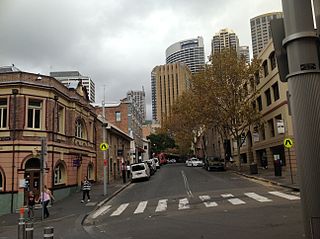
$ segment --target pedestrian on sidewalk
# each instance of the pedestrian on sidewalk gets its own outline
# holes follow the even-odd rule
[[[129,180],[131,171],[130,165],[130,163],[128,160],[127,163],[127,167],[126,165],[127,169],[127,177]]]
[[[127,170],[125,163],[123,162],[121,167],[122,171],[122,176],[123,182],[125,185],[126,181],[126,168]]]
[[[91,188],[91,184],[88,179],[87,176],[85,176],[83,181],[82,184],[83,197],[82,198],[81,203],[84,203],[85,199],[86,194],[88,199],[87,201],[90,202],[90,193],[89,195]]]
[[[35,196],[33,192],[34,191],[30,191],[28,195],[28,219],[33,219],[34,217],[34,208],[36,200],[35,201]]]
[[[52,194],[50,190],[48,189],[46,185],[45,184],[43,192],[41,192],[39,201],[40,200],[42,204],[44,212],[44,218],[50,217],[48,216],[50,215],[47,207],[50,202],[50,201],[55,199]]]

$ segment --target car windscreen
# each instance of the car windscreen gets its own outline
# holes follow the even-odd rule
[[[133,173],[135,171],[145,170],[145,168],[144,164],[137,164],[139,165],[134,165],[133,164],[132,169]]]
[[[220,158],[209,158],[208,161],[213,162],[223,162],[224,160]]]

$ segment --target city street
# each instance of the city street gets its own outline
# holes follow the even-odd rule
[[[84,230],[94,238],[171,238],[247,238],[277,238],[286,239],[303,238],[303,230],[299,195],[286,189],[247,179],[230,172],[208,172],[201,168],[186,167],[183,163],[163,166],[149,181],[135,182],[117,196],[88,216],[84,223]]]

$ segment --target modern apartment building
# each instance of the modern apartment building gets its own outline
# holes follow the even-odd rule
[[[270,38],[272,37],[271,34],[270,22],[272,19],[283,18],[283,13],[281,12],[270,12],[272,13],[268,13],[261,15],[255,17],[250,19],[251,34],[252,42],[253,57],[257,57],[258,55],[261,51],[267,44]]]
[[[57,72],[50,72],[50,76],[55,78],[61,82],[66,86],[69,87],[67,86],[73,83],[71,82],[80,81],[81,81],[82,85],[86,88],[91,103],[94,103],[95,101],[95,84],[90,77],[81,75],[80,72],[76,71],[61,71]]]
[[[143,121],[146,119],[146,108],[145,93],[144,88],[143,86],[141,91],[136,91],[130,90],[132,91],[127,92],[127,99],[132,101],[136,106],[136,107],[141,113]]]
[[[224,28],[214,35],[211,44],[211,54],[213,55],[214,53],[221,52],[222,50],[227,48],[227,49],[231,48],[235,50],[236,50],[237,53],[239,53],[239,41],[238,37],[234,32],[233,30],[226,28]]]
[[[198,72],[204,66],[205,62],[204,46],[203,42],[203,38],[199,36],[199,37],[182,41],[177,42],[173,44],[166,49],[166,64],[170,64],[179,62],[184,63],[188,66],[191,72],[194,73]]]
[[[153,107],[154,116],[153,114],[153,119],[157,122],[161,124],[166,117],[170,116],[171,112],[172,106],[179,96],[185,91],[189,88],[191,76],[192,74],[186,64],[180,63],[176,63],[172,64],[168,64],[157,66],[154,68],[151,74],[152,78],[152,98],[153,96],[152,102],[155,103],[155,110]]]
[[[249,46],[240,46],[239,49],[239,53],[240,57],[243,57],[246,61],[247,65],[248,63],[249,65],[250,61]]]

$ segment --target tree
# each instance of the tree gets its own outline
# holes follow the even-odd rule
[[[151,150],[153,153],[157,153],[164,152],[166,149],[175,147],[175,142],[168,134],[164,133],[161,133],[157,134],[152,134],[147,137],[150,141],[151,146]]]

